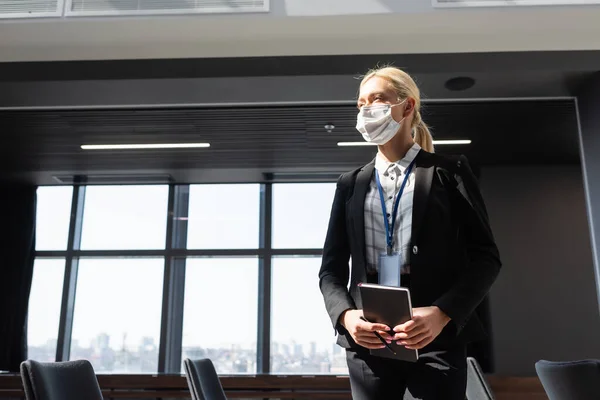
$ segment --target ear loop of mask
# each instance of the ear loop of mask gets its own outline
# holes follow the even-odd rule
[[[401,105],[406,102],[406,100],[409,98],[405,98],[404,100],[399,103],[392,105],[391,106],[391,107],[399,105]],[[398,123],[400,126],[402,123],[406,118],[404,115],[403,117]],[[411,135],[414,139],[414,129],[415,128],[411,129]],[[400,100],[400,98],[397,99]]]
[[[391,107],[401,105],[406,102],[407,99],[405,99],[401,102],[393,105],[391,105]],[[403,118],[399,121],[398,122],[399,125],[403,124],[401,123],[407,118],[403,116]],[[400,98],[397,99],[400,100]]]

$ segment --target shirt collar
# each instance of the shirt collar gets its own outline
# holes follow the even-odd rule
[[[412,147],[408,151],[405,156],[405,157],[398,161],[394,162],[389,162],[378,152],[376,157],[375,164],[375,168],[381,173],[386,172],[392,165],[399,166],[402,173],[416,157],[419,152],[422,148],[415,142]]]

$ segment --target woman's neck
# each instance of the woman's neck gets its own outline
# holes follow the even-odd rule
[[[404,158],[406,154],[414,144],[414,140],[413,140],[411,135],[403,135],[399,132],[397,135],[384,145],[378,146],[379,153],[389,162],[396,162]]]

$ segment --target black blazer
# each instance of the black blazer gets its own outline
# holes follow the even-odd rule
[[[451,321],[433,343],[446,346],[482,339],[486,336],[483,328],[474,312],[486,295],[498,275],[501,265],[499,254],[490,226],[486,210],[477,181],[464,156],[456,157],[442,156],[421,150],[415,159],[416,173],[413,206],[413,218],[410,251],[411,279],[410,288],[413,307],[437,306],[450,317]],[[373,161],[362,168],[343,174],[338,180],[323,252],[322,265],[319,272],[320,288],[324,298],[326,308],[338,337],[337,343],[346,348],[356,346],[350,335],[339,322],[340,315],[347,309],[359,309],[363,307],[357,284],[363,282],[377,282],[377,276],[367,275],[365,255],[364,209],[365,197],[375,170]],[[463,185],[457,187],[456,175],[461,177]],[[352,257],[352,271],[348,266]]]

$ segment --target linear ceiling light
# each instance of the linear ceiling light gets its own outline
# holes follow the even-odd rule
[[[461,145],[470,144],[472,140],[434,140],[433,143],[435,145]],[[341,147],[345,147],[366,146],[374,146],[375,144],[367,142],[362,141],[360,142],[338,142],[337,145]]]
[[[464,145],[471,144],[471,140],[465,139],[467,140],[433,140],[433,144],[436,145]]]
[[[156,149],[176,149],[199,148],[206,148],[210,147],[210,143],[166,143],[164,144],[115,144],[93,145],[81,145],[81,149],[86,150],[133,150]]]

